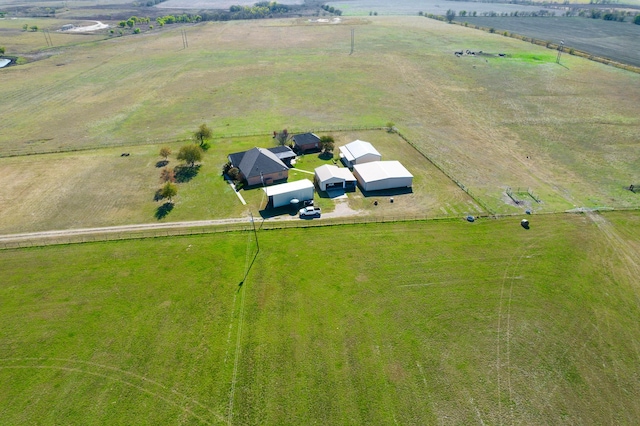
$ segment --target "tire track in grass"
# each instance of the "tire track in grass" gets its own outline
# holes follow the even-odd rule
[[[44,365],[1,365],[0,370],[25,369],[48,369],[68,372],[73,373],[78,373],[98,377],[117,382],[135,389],[141,392],[151,396],[179,409],[185,413],[199,420],[203,423],[209,425],[213,425],[214,424],[192,410],[168,398],[161,395],[157,392],[152,391],[136,384],[112,375],[88,371],[77,368],[66,367],[62,366]],[[221,422],[224,420],[221,415],[211,412]]]
[[[496,363],[497,383],[498,405],[498,424],[502,424],[502,391],[501,368],[502,361],[501,344],[502,322],[502,314],[505,289],[509,273],[511,271],[514,259],[522,250],[519,247],[511,256],[503,272],[503,276],[501,282],[501,286],[498,310],[498,318],[496,344]],[[510,292],[507,304],[507,333],[506,331],[507,347],[506,353],[507,361],[507,374],[509,367],[509,336],[508,338],[510,323],[510,309],[512,294],[513,280],[511,280]],[[510,379],[510,374],[508,374],[507,385],[510,401],[512,394]],[[522,254],[520,254],[518,262],[522,259]]]
[[[501,390],[501,357],[500,338],[501,330],[502,310],[505,282],[509,267],[515,255],[513,253],[504,270],[501,285],[498,310],[498,318],[496,344],[496,362],[497,384],[498,410],[498,424],[502,424],[502,413]]]
[[[250,255],[251,251],[251,231],[249,231],[245,260],[245,275],[239,289],[236,293],[240,292],[240,306],[238,316],[238,323],[235,350],[235,356],[229,396],[229,401],[227,419],[227,424],[231,425],[233,421],[233,416],[235,393],[237,378],[239,362],[241,351],[242,331],[244,319],[245,295],[245,288],[244,284],[248,273]],[[237,297],[234,294],[234,303]]]
[[[510,286],[507,307],[507,320],[505,338],[506,336],[506,357],[507,375],[509,396],[509,400],[513,402],[513,396],[511,378],[510,350],[511,336],[511,310],[513,290],[515,280],[523,278],[519,276],[515,276],[515,274],[519,269],[521,263],[528,251],[535,247],[531,246],[525,249],[520,248],[521,253],[515,266],[515,270],[513,270],[510,277],[504,277],[510,279]],[[511,423],[514,424],[513,412],[513,408],[511,408]]]

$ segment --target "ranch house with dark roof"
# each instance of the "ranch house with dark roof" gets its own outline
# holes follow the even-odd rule
[[[247,186],[262,185],[268,185],[288,179],[288,166],[279,158],[277,154],[268,149],[260,148],[254,148],[248,151],[230,154],[228,158],[233,167],[237,167],[240,171],[241,177]]]

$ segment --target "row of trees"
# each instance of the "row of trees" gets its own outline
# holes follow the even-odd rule
[[[168,202],[160,206],[156,213],[156,217],[163,218],[167,213],[173,209],[173,198],[178,194],[178,183],[187,182],[197,175],[199,167],[197,163],[201,162],[205,151],[210,147],[208,140],[212,137],[212,131],[203,123],[192,135],[195,143],[182,146],[176,155],[176,159],[185,163],[174,168],[168,167],[170,157],[172,153],[171,148],[166,146],[160,149],[159,155],[164,159],[156,164],[157,167],[162,167],[160,175],[161,188],[157,190],[154,199],[157,201],[168,200]]]
[[[181,14],[183,15],[166,15],[161,17],[155,18],[158,25],[162,27],[166,24],[187,23],[193,23],[202,21],[203,19],[201,15]]]
[[[37,32],[39,28],[37,25],[34,25],[30,26],[27,24],[23,24],[22,28],[24,32],[25,31],[28,31]]]
[[[341,10],[325,4],[321,6],[322,9],[330,13],[340,16],[342,15],[342,11]]]

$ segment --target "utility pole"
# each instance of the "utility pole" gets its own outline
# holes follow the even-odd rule
[[[255,225],[255,222],[252,214],[250,211],[252,226],[253,224],[253,229],[257,247],[257,251],[256,255],[260,250],[259,246],[258,237]]]
[[[556,62],[559,64],[560,64],[561,52],[562,54],[564,44],[564,40],[561,40],[558,50],[558,53]]]
[[[354,52],[354,36],[355,30],[353,27],[351,30],[351,50],[349,55],[352,55]]]

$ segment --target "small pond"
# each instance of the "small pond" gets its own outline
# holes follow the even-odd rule
[[[10,64],[12,60],[4,58],[0,58],[0,68],[2,68]]]

